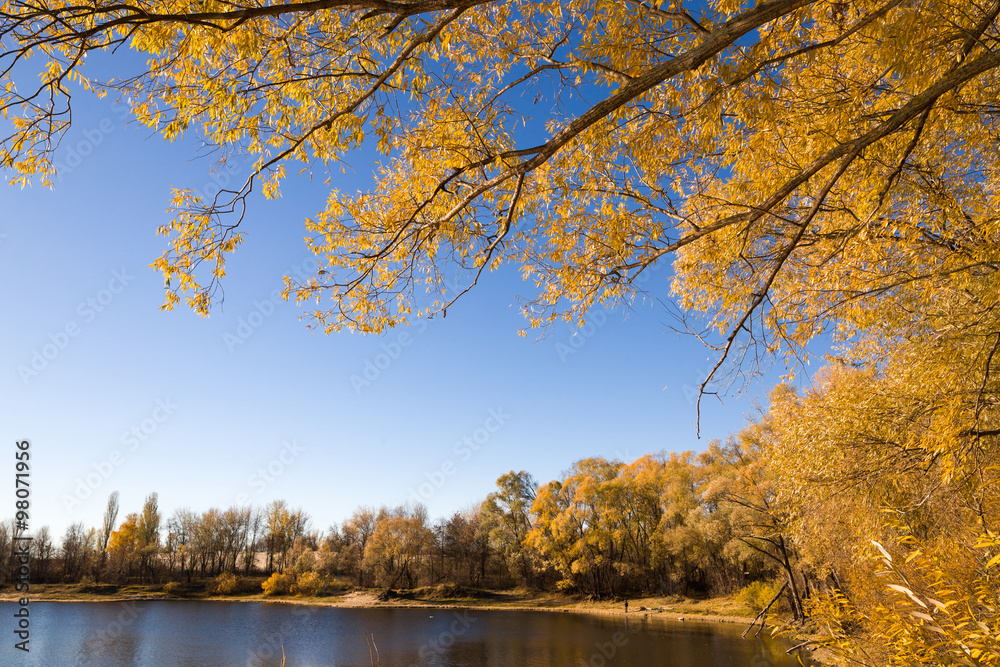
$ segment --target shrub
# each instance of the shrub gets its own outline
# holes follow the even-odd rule
[[[239,578],[232,573],[228,572],[224,572],[216,577],[214,584],[214,589],[217,594],[230,595],[237,593],[240,587],[240,583]]]
[[[163,586],[163,590],[167,595],[176,596],[181,595],[183,591],[183,585],[178,582],[172,581]]]
[[[290,574],[283,574],[275,573],[262,583],[263,594],[267,596],[285,595],[290,592],[292,586],[295,582],[294,576]]]
[[[756,581],[743,588],[737,595],[737,599],[750,610],[756,613],[760,611],[771,601],[781,587],[773,582]],[[772,610],[776,610],[773,605]]]
[[[320,592],[325,586],[325,578],[314,572],[309,571],[299,574],[295,583],[291,588],[291,593],[306,596],[313,596]]]
[[[570,579],[562,579],[556,583],[556,587],[559,592],[564,593],[571,593],[575,591],[576,587],[575,583]]]

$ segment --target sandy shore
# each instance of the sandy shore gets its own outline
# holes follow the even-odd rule
[[[179,597],[163,595],[108,595],[74,598],[41,594],[30,594],[31,602],[82,602],[164,601],[177,600],[208,602],[247,602],[323,606],[349,608],[411,608],[491,610],[544,611],[567,613],[624,616],[624,609],[611,609],[579,604],[544,604],[498,602],[489,604],[410,599],[401,598],[382,601],[373,593],[366,591],[357,591],[336,597],[307,598],[285,597],[241,596]],[[754,619],[743,616],[705,614],[697,612],[681,612],[669,607],[649,608],[633,604],[628,613],[629,617],[648,616],[661,617],[667,620],[708,621],[723,623],[740,623],[748,625]],[[0,601],[6,602],[17,601],[22,594],[0,593]]]
[[[437,602],[430,600],[401,600],[379,601],[376,595],[365,591],[357,591],[346,595],[337,600],[324,602],[311,599],[301,600],[293,598],[283,599],[250,600],[291,604],[314,604],[337,607],[358,608],[404,608],[415,607],[419,608],[492,611],[497,610],[542,611],[625,617],[624,608],[612,609],[578,604],[560,605],[503,603],[495,604],[457,603]],[[669,607],[649,608],[630,603],[629,617],[655,617],[670,621],[682,620],[687,621],[705,621],[719,623],[731,623],[749,625],[753,618],[741,616],[688,613],[681,613]]]
[[[547,597],[531,598],[518,602],[496,601],[488,603],[441,601],[422,599],[395,598],[385,601],[379,600],[375,593],[368,591],[355,591],[339,596],[302,598],[292,597],[266,597],[259,595],[190,597],[147,594],[119,594],[72,597],[47,594],[43,592],[30,594],[31,602],[105,602],[182,600],[212,602],[250,602],[323,606],[349,608],[421,608],[444,609],[542,611],[615,616],[625,616],[624,607],[610,608],[606,605],[587,603],[560,603]],[[639,601],[630,602],[629,617],[645,616],[662,618],[667,620],[706,621],[721,623],[732,623],[749,625],[753,619],[745,616],[712,614],[678,609],[668,606],[646,607]],[[0,601],[17,601],[23,594],[0,593]]]

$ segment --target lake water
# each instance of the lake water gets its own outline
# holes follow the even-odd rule
[[[0,636],[4,636],[0,664],[68,667],[73,665],[195,667],[242,665],[257,667],[279,665],[283,645],[289,667],[316,666],[369,667],[373,664],[365,636],[372,634],[384,667],[603,667],[609,665],[640,667],[791,667],[798,664],[776,641],[740,639],[743,626],[645,618],[642,613],[604,617],[540,611],[463,611],[432,609],[357,609],[274,604],[179,601],[146,602],[31,603],[30,654],[14,650],[14,603],[0,603]]]

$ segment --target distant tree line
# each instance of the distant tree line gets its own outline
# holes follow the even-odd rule
[[[807,392],[779,384],[755,422],[702,452],[648,454],[630,462],[594,457],[577,461],[557,479],[540,484],[523,470],[504,473],[481,503],[432,522],[424,505],[359,509],[324,533],[311,529],[308,515],[281,502],[198,513],[182,508],[163,521],[155,492],[147,497],[140,511],[118,520],[118,493],[111,494],[100,529],[71,524],[58,545],[45,527],[33,534],[33,582],[184,583],[210,581],[218,593],[262,592],[266,595],[323,595],[354,586],[394,591],[433,586],[491,589],[519,587],[609,599],[641,595],[714,595],[748,590],[762,582],[783,599],[794,619],[820,629],[816,640],[846,660],[872,665],[939,664],[964,646],[978,656],[1000,655],[1000,599],[995,578],[1000,562],[1000,466],[996,465],[1000,425],[993,410],[998,395],[978,377],[918,356],[892,361],[877,370],[833,363],[818,374]],[[0,553],[10,553],[15,523],[0,523]]]
[[[278,500],[263,507],[237,506],[198,513],[183,507],[164,520],[156,492],[147,497],[140,511],[119,519],[119,493],[110,495],[101,528],[72,523],[58,542],[45,526],[32,535],[33,582],[155,583],[188,582],[227,575],[244,578],[276,576],[272,592],[290,592],[299,579],[308,575],[310,591],[321,591],[333,584],[398,590],[440,584],[491,589],[523,586],[535,589],[579,592],[599,599],[641,594],[704,594],[732,592],[752,581],[774,577],[779,568],[746,538],[747,512],[707,492],[730,465],[723,448],[714,445],[706,454],[646,455],[630,463],[594,458],[579,461],[559,479],[540,486],[526,471],[512,471],[498,478],[496,488],[482,503],[432,522],[424,506],[362,507],[324,533],[311,529],[309,515]],[[9,553],[14,534],[12,521],[0,523],[0,550]]]
[[[96,583],[151,583],[217,576],[224,572],[252,575],[284,570],[294,544],[317,546],[318,534],[306,532],[308,517],[303,511],[290,509],[284,501],[275,501],[265,507],[232,507],[222,511],[213,508],[201,514],[182,507],[164,522],[156,492],[147,497],[140,512],[128,514],[119,524],[119,495],[117,491],[110,495],[100,528],[87,527],[81,522],[70,524],[58,546],[46,525],[31,535],[32,583],[47,583],[92,581]],[[13,540],[19,534],[12,520],[0,522],[0,553],[11,553]],[[9,567],[0,574],[0,582],[9,582]]]

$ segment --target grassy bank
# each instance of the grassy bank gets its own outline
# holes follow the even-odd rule
[[[187,584],[127,584],[36,584],[31,587],[32,601],[101,601],[182,599],[193,600],[261,601],[352,607],[402,607],[409,606],[526,609],[544,609],[607,613],[624,613],[624,600],[590,600],[583,596],[532,591],[522,589],[502,590],[467,589],[451,586],[431,586],[408,591],[394,591],[390,596],[380,596],[379,589],[348,589],[328,594],[309,596],[264,596],[258,585],[251,585],[238,594],[222,595],[213,592],[212,580]],[[733,596],[704,598],[670,596],[629,598],[629,613],[661,614],[694,617],[718,617],[749,623],[754,613]],[[10,585],[0,586],[0,600],[15,600],[20,596]]]

